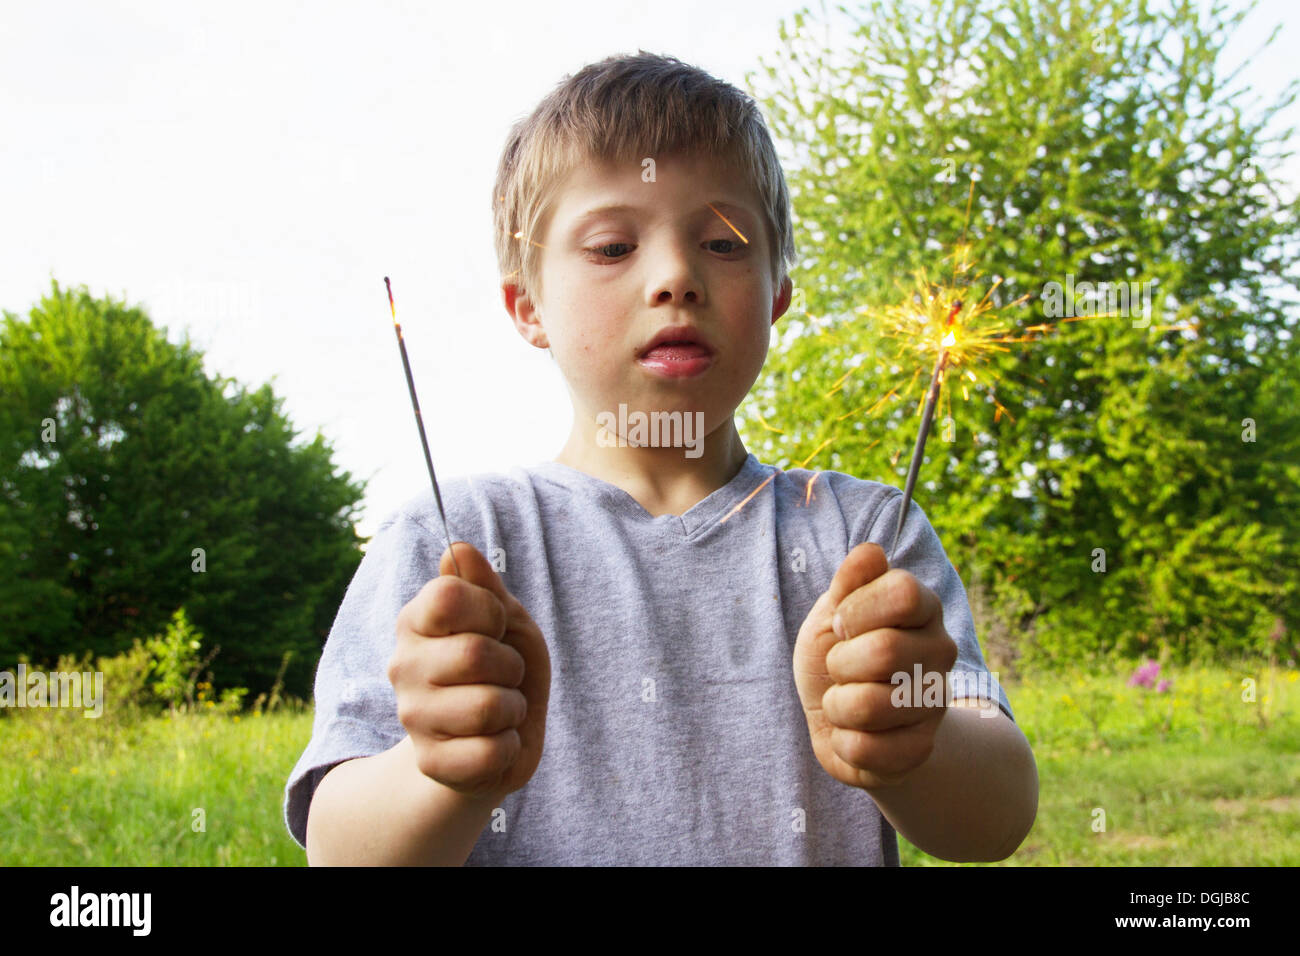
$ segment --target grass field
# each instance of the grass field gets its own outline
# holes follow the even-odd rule
[[[1300,681],[1296,670],[1211,668],[1166,671],[1173,686],[1164,693],[1126,685],[1126,674],[1039,678],[1005,685],[1018,721],[1034,748],[1041,782],[1037,823],[1018,852],[1000,865],[1300,865]],[[291,709],[239,718],[197,714],[125,722],[83,718],[79,711],[15,710],[0,717],[0,865],[305,865],[305,856],[283,828],[281,802],[286,777],[310,738],[311,713]],[[923,853],[900,839],[903,865],[950,865]],[[1243,678],[1255,680],[1254,701],[1243,701]]]

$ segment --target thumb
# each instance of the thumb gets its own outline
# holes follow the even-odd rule
[[[490,591],[502,602],[503,606],[509,607],[507,590],[499,576],[481,552],[468,542],[456,541],[442,553],[439,565],[439,575],[457,576],[469,583],[482,587]],[[459,576],[456,570],[458,565],[460,570]],[[455,558],[453,562],[453,547]]]
[[[841,601],[854,591],[884,573],[889,566],[884,551],[878,545],[868,542],[859,545],[851,550],[837,570],[828,589],[817,600],[808,614],[797,638],[794,657],[796,680],[807,707],[814,701],[819,702],[821,695],[832,684],[825,669],[825,658],[831,647],[841,639],[832,630],[833,617]]]
[[[829,651],[840,639],[832,629],[832,620],[840,602],[855,590],[884,573],[889,566],[884,551],[877,544],[867,542],[859,545],[850,551],[833,577],[830,587],[818,598],[806,618],[797,637],[793,658],[793,668],[796,688],[807,719],[815,752],[822,765],[829,770],[839,762],[830,745],[833,728],[822,711],[822,698],[834,683],[827,670],[826,659]]]
[[[885,573],[890,567],[883,548],[873,542],[865,542],[854,547],[845,558],[835,574],[827,593],[830,607],[833,611],[849,594]]]

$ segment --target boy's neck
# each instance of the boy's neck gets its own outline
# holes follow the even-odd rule
[[[728,420],[704,439],[699,457],[687,458],[682,448],[664,447],[602,447],[596,443],[594,435],[583,434],[576,426],[554,461],[590,475],[622,489],[632,497],[652,516],[682,514],[734,478],[748,457],[748,452],[736,431],[733,418]]]

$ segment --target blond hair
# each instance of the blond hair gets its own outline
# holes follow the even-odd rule
[[[758,197],[768,233],[773,281],[778,285],[796,261],[787,184],[771,138],[755,101],[739,89],[675,58],[638,51],[636,55],[609,57],[565,78],[526,118],[514,124],[503,149],[493,190],[494,243],[502,282],[512,277],[519,290],[531,292],[535,302],[541,293],[540,247],[559,185],[575,167],[594,158],[617,163],[679,152],[732,161]]]

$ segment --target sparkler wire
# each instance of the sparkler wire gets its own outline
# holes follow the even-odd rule
[[[453,565],[457,577],[463,577],[457,561],[452,543],[452,538],[447,522],[438,484],[435,473],[408,357],[400,325],[396,318],[390,281],[387,275],[384,279],[388,294],[395,332],[424,455],[435,498],[448,547],[451,551]]]
[[[908,473],[893,541],[888,554],[888,560],[891,567],[908,511],[928,435],[930,431],[934,408],[938,397],[940,377],[947,363],[948,353],[945,348],[936,363],[928,390],[926,402],[918,435]]]

